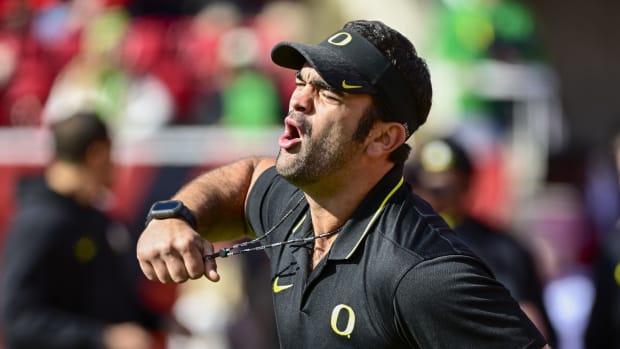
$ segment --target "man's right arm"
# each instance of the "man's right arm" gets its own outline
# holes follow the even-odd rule
[[[137,255],[142,270],[148,279],[166,283],[173,282],[183,282],[189,279],[197,279],[204,275],[212,281],[219,281],[215,259],[204,261],[203,256],[213,252],[211,241],[235,240],[241,238],[245,232],[245,201],[255,181],[263,172],[274,164],[274,160],[270,158],[248,158],[210,171],[189,182],[175,194],[174,199],[181,200],[195,216],[198,224],[198,232],[194,231],[184,220],[174,218],[151,221],[141,235],[137,247]]]

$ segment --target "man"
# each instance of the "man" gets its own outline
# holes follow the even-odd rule
[[[426,65],[406,38],[379,21],[353,21],[318,45],[282,42],[273,49],[272,58],[276,64],[297,70],[296,87],[291,97],[277,159],[255,158],[245,159],[207,173],[188,184],[175,195],[175,202],[156,203],[150,213],[147,227],[138,241],[137,254],[142,270],[149,279],[165,282],[180,282],[205,276],[213,282],[219,279],[214,256],[225,256],[247,250],[264,249],[270,258],[275,311],[281,348],[471,348],[494,347],[542,348],[545,342],[534,326],[519,309],[518,305],[479,260],[455,236],[446,224],[403,183],[402,170],[410,149],[405,141],[427,118],[431,102],[430,78]],[[253,248],[246,244],[214,254],[211,241],[239,239],[244,233],[257,236],[262,246]]]
[[[79,113],[50,125],[55,145],[54,158],[45,169],[43,180],[28,181],[22,188],[17,214],[10,229],[5,254],[2,288],[2,309],[4,330],[8,349],[34,348],[60,348],[152,349],[155,343],[149,331],[158,329],[159,317],[147,310],[140,302],[136,290],[137,268],[131,268],[131,240],[128,232],[112,222],[97,206],[112,177],[111,142],[107,128],[97,115],[90,113]]]
[[[454,138],[437,138],[429,141],[418,147],[414,159],[405,170],[405,180],[413,185],[413,191],[429,203],[455,231],[460,238],[488,265],[496,278],[507,288],[523,310],[545,336],[548,341],[553,342],[552,328],[544,307],[542,297],[542,285],[531,253],[516,239],[510,233],[498,230],[471,214],[471,189],[475,169],[468,153]]]

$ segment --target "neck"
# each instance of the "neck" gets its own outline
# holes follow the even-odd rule
[[[311,188],[303,188],[310,207],[310,210],[315,236],[336,229],[344,224],[351,216],[370,191],[392,167],[393,163],[388,166],[370,166],[363,168],[359,168],[335,175],[330,178],[315,185]]]
[[[98,191],[87,171],[82,165],[65,162],[55,161],[45,170],[45,179],[49,188],[60,195],[73,198],[79,203],[85,206],[89,206],[93,205],[98,197]]]
[[[316,236],[337,230],[345,224],[370,191],[393,166],[393,163],[375,164],[360,162],[359,166],[342,173],[337,173],[314,185],[310,188],[303,188],[310,207],[313,229]],[[334,234],[324,238],[315,240],[311,263],[312,270],[327,255],[338,234]]]

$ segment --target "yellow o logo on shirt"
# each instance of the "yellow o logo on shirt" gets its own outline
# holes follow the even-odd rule
[[[340,32],[331,36],[327,41],[329,43],[336,46],[344,46],[351,42],[352,40],[352,35],[346,32]]]
[[[344,304],[340,304],[333,308],[331,316],[331,327],[335,334],[349,338],[354,329],[355,323],[355,314],[353,310],[350,306]],[[346,326],[344,330],[340,330],[338,327],[338,319],[342,311],[346,312],[348,319]]]
[[[87,236],[83,236],[75,243],[74,250],[74,255],[76,259],[79,263],[85,263],[89,262],[96,256],[97,252],[97,246],[95,242],[91,237]]]
[[[620,285],[620,263],[618,263],[615,268],[614,271],[614,278],[617,284]]]

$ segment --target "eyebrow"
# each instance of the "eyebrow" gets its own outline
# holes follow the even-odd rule
[[[326,90],[331,92],[337,95],[342,96],[344,95],[344,92],[339,91],[335,89],[326,82],[322,80],[316,79],[312,79],[309,83],[315,86],[319,89]],[[302,78],[300,70],[296,74],[296,78],[302,81],[306,81]]]

